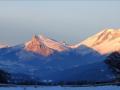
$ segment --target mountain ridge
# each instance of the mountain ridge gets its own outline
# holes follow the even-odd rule
[[[55,40],[47,37],[43,35],[33,35],[32,39],[28,41],[24,44],[25,46],[25,50],[33,52],[35,52],[44,56],[48,56],[54,53],[55,52],[62,52],[72,49],[76,49],[80,47],[82,45],[84,45],[93,49],[104,55],[104,54],[111,53],[117,51],[119,51],[120,49],[119,44],[120,46],[120,29],[114,29],[110,28],[112,29],[105,29],[100,32],[96,34],[91,36],[77,44],[73,45],[66,44]],[[5,45],[0,45],[0,48],[4,48],[8,46]]]
[[[22,79],[19,76],[23,75],[22,76],[26,75],[32,79],[37,80],[45,81],[45,80],[54,82],[65,81],[71,81],[78,80],[82,81],[86,80],[91,81],[106,81],[113,80],[116,78],[114,74],[107,64],[105,64],[105,60],[107,56],[106,53],[108,54],[113,51],[117,51],[116,48],[120,49],[119,48],[119,33],[120,32],[109,29],[96,34],[90,37],[84,41],[79,43],[72,47],[63,43],[57,41],[46,37],[44,36],[38,36],[34,35],[31,40],[23,44],[5,48],[1,48],[0,51],[0,69],[5,70],[10,73],[11,73],[13,78],[17,78],[17,80],[25,80],[23,76]],[[103,51],[107,52],[103,54]],[[16,76],[14,75],[20,75]]]
[[[73,46],[71,47],[74,48],[78,48],[81,44],[82,46],[82,44],[94,49],[102,54],[104,54],[111,53],[115,51],[119,51],[120,49],[119,45],[120,45],[119,41],[120,43],[120,29],[106,29],[92,36],[81,42],[80,43]]]

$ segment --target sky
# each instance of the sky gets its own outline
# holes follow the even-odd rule
[[[23,43],[31,39],[32,36],[36,34],[37,35],[42,35],[55,39],[59,41],[65,41],[69,44],[73,44],[78,43],[83,40],[92,35],[104,29],[109,28],[120,28],[120,1],[118,0],[67,0],[0,0],[0,43],[11,45],[14,45]]]

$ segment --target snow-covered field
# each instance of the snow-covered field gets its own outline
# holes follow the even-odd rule
[[[120,90],[120,86],[98,86],[96,87],[1,87],[0,90]]]

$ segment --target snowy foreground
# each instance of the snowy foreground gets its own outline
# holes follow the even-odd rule
[[[104,86],[90,87],[61,87],[58,86],[54,87],[1,87],[0,90],[120,90],[120,86]]]

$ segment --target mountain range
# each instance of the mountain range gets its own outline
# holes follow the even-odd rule
[[[120,48],[120,30],[118,29],[105,29],[98,33],[75,45],[69,45],[65,43],[56,41],[56,40],[40,35],[34,35],[31,40],[25,43],[13,46],[8,46],[0,45],[0,69],[6,71],[11,74],[12,80],[20,82],[19,81],[28,79],[44,81],[50,81],[54,82],[65,81],[101,81],[99,82],[109,81],[113,80],[117,78],[115,73],[113,71],[105,61],[111,53],[115,52],[119,52]]]

